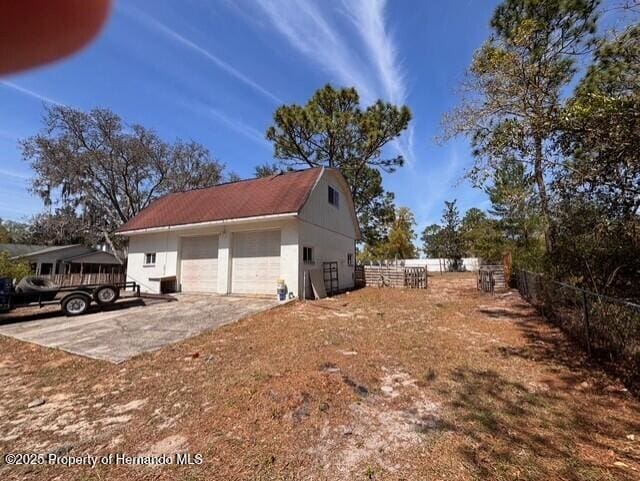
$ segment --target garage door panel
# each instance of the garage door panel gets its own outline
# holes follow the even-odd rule
[[[181,263],[181,286],[183,292],[217,292],[217,286],[218,236],[205,236],[201,237],[182,238]]]
[[[233,239],[232,284],[232,293],[241,293],[270,294],[275,292],[277,280],[280,276],[280,252],[281,236],[280,231],[260,231],[258,232],[235,233]]]

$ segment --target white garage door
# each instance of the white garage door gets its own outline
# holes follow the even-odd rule
[[[218,236],[204,236],[200,237],[186,237],[181,239],[181,287],[183,292],[217,292],[217,280]]]
[[[277,281],[280,276],[280,250],[281,236],[280,231],[257,231],[259,232],[233,233],[232,288],[232,293],[275,294],[277,286]]]

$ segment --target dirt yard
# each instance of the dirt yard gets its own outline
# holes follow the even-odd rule
[[[319,302],[290,304],[117,365],[87,359],[2,337],[0,341],[0,449],[1,453],[32,452],[77,456],[125,453],[132,456],[182,452],[202,455],[203,464],[160,466],[99,465],[94,468],[83,466],[0,466],[0,479],[102,480],[107,479],[176,480],[420,480],[640,480],[640,404],[620,384],[594,369],[564,339],[562,335],[544,322],[514,293],[493,296],[476,293],[474,279],[468,275],[431,276],[429,291],[367,289]]]

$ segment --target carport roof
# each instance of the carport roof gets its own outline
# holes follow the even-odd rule
[[[14,256],[16,258],[25,257],[37,257],[41,255],[56,252],[61,252],[68,249],[80,247],[83,246],[80,244],[68,244],[70,245],[52,246],[43,246],[39,249],[26,253]],[[86,247],[87,251],[92,250],[88,247]]]
[[[34,252],[47,248],[48,247],[45,245],[19,244],[0,244],[0,253],[8,253],[9,257],[15,257],[28,254]]]
[[[297,171],[286,172],[271,176],[222,184],[211,187],[169,194],[156,200],[117,230],[121,233],[152,228],[182,225],[216,221],[292,213],[298,212],[303,206],[322,172],[321,167]]]
[[[116,265],[121,264],[113,254],[109,252],[96,250],[92,250],[92,251],[68,257],[61,259],[62,262],[71,263],[103,264]]]

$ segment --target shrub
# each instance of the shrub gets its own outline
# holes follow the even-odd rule
[[[8,253],[4,252],[0,254],[0,277],[7,277],[13,279],[19,279],[30,274],[31,272],[29,262],[22,260],[11,260]]]

